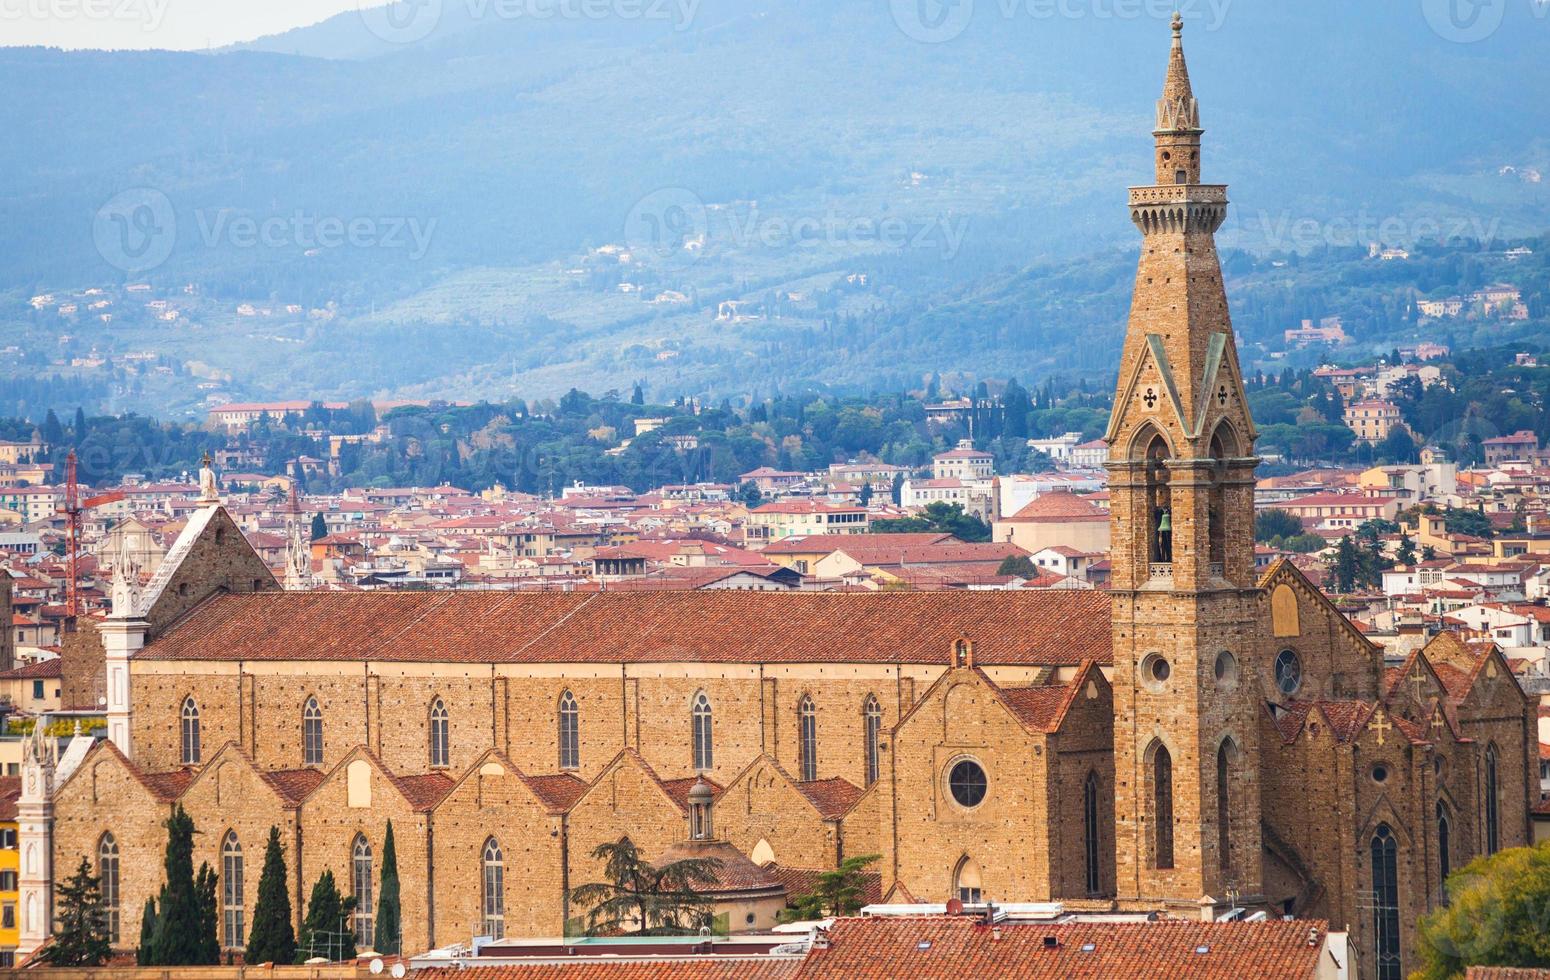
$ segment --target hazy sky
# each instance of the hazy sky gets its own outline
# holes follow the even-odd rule
[[[18,46],[41,45],[68,48],[140,49],[153,48],[192,50],[223,46],[319,22],[341,12],[381,4],[384,0],[0,0],[0,45]]]

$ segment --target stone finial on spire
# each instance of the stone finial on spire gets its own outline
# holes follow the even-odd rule
[[[1183,20],[1181,13],[1175,12],[1172,24],[1172,44],[1162,97],[1158,103],[1156,132],[1198,132],[1200,128],[1199,106],[1194,97],[1182,43]]]
[[[140,570],[129,545],[128,536],[120,531],[118,547],[114,559],[113,575],[111,585],[111,617],[118,619],[133,619],[137,615],[141,594]]]

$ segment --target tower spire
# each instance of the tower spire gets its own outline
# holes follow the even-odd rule
[[[1157,184],[1198,184],[1200,177],[1199,156],[1201,129],[1199,105],[1193,93],[1182,41],[1183,19],[1176,11],[1172,23],[1173,33],[1170,54],[1161,98],[1157,101],[1155,134],[1157,153]]]

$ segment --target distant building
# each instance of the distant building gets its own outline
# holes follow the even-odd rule
[[[1391,401],[1373,399],[1348,404],[1344,412],[1344,420],[1347,426],[1355,432],[1359,440],[1371,444],[1381,443],[1396,428],[1403,428],[1403,422],[1399,407]]]
[[[1284,337],[1287,344],[1303,347],[1315,344],[1329,344],[1333,345],[1344,344],[1348,339],[1339,317],[1329,317],[1322,320],[1318,326],[1314,325],[1311,319],[1304,319],[1300,328],[1284,331]]]
[[[1539,442],[1536,434],[1530,430],[1521,430],[1510,435],[1491,438],[1483,441],[1485,461],[1488,466],[1496,466],[1511,460],[1525,460],[1539,449]]]

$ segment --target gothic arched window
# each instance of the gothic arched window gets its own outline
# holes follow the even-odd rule
[[[321,710],[315,697],[309,697],[304,706],[302,722],[303,766],[322,766],[324,757],[323,718]]]
[[[110,832],[102,834],[97,851],[97,868],[100,895],[106,916],[110,943],[117,944],[120,940],[120,892],[119,851],[114,837]]]
[[[1224,739],[1217,754],[1216,767],[1216,776],[1219,867],[1225,876],[1231,869],[1232,864],[1230,828],[1231,822],[1230,793],[1230,769],[1235,753],[1235,747],[1230,739]]]
[[[1172,768],[1171,755],[1162,743],[1157,743],[1152,758],[1152,805],[1154,829],[1154,857],[1153,866],[1158,869],[1170,869],[1174,866]]]
[[[1451,872],[1451,825],[1445,805],[1440,799],[1436,806],[1437,845],[1439,864],[1439,883],[1441,887],[1441,899],[1445,905],[1447,899],[1446,880]]]
[[[1161,434],[1157,432],[1147,445],[1145,452],[1145,476],[1147,491],[1150,532],[1148,536],[1148,562],[1165,564],[1173,562],[1173,522],[1170,490],[1166,462],[1171,452]]]
[[[1494,743],[1487,747],[1485,763],[1484,807],[1485,825],[1486,851],[1488,855],[1494,854],[1500,849],[1498,811],[1499,804],[1498,795],[1499,790],[1498,775],[1498,755]]]
[[[229,949],[244,947],[244,909],[243,905],[244,871],[243,852],[239,841],[234,831],[228,830],[222,845],[222,871],[221,878],[222,900],[222,946]]]
[[[965,856],[959,862],[954,875],[954,892],[961,902],[967,905],[981,904],[983,900],[983,887],[979,866],[972,858]]]
[[[430,731],[429,747],[430,765],[434,767],[446,767],[450,765],[449,716],[443,700],[437,697],[431,706],[429,727]]]
[[[558,710],[558,731],[559,765],[562,770],[570,770],[579,768],[579,719],[577,703],[571,691],[565,690],[561,697]]]
[[[356,903],[354,913],[355,941],[359,949],[372,949],[374,939],[373,862],[372,849],[364,835],[357,834],[352,845],[352,888]]]
[[[504,938],[504,876],[503,853],[497,840],[492,837],[486,840],[482,855],[483,867],[482,883],[483,887],[483,933],[495,939]]]
[[[201,740],[199,707],[191,695],[185,698],[181,711],[181,759],[183,765],[198,765],[201,760]]]
[[[1097,896],[1101,890],[1100,865],[1100,808],[1098,775],[1095,771],[1089,773],[1085,781],[1083,797],[1084,827],[1085,888],[1088,896]]]
[[[705,692],[701,691],[696,694],[692,704],[692,743],[693,767],[697,772],[713,769],[712,728],[713,721],[711,704]]]
[[[869,695],[863,707],[864,727],[864,746],[865,782],[868,787],[878,780],[880,767],[880,733],[882,718],[882,711],[875,696]]]
[[[1374,902],[1374,946],[1378,980],[1403,980],[1400,956],[1400,917],[1397,872],[1397,842],[1388,824],[1379,824],[1371,841],[1371,868]]]
[[[810,696],[804,696],[799,705],[798,712],[799,720],[800,764],[801,780],[809,782],[817,779],[817,747],[816,708]]]

